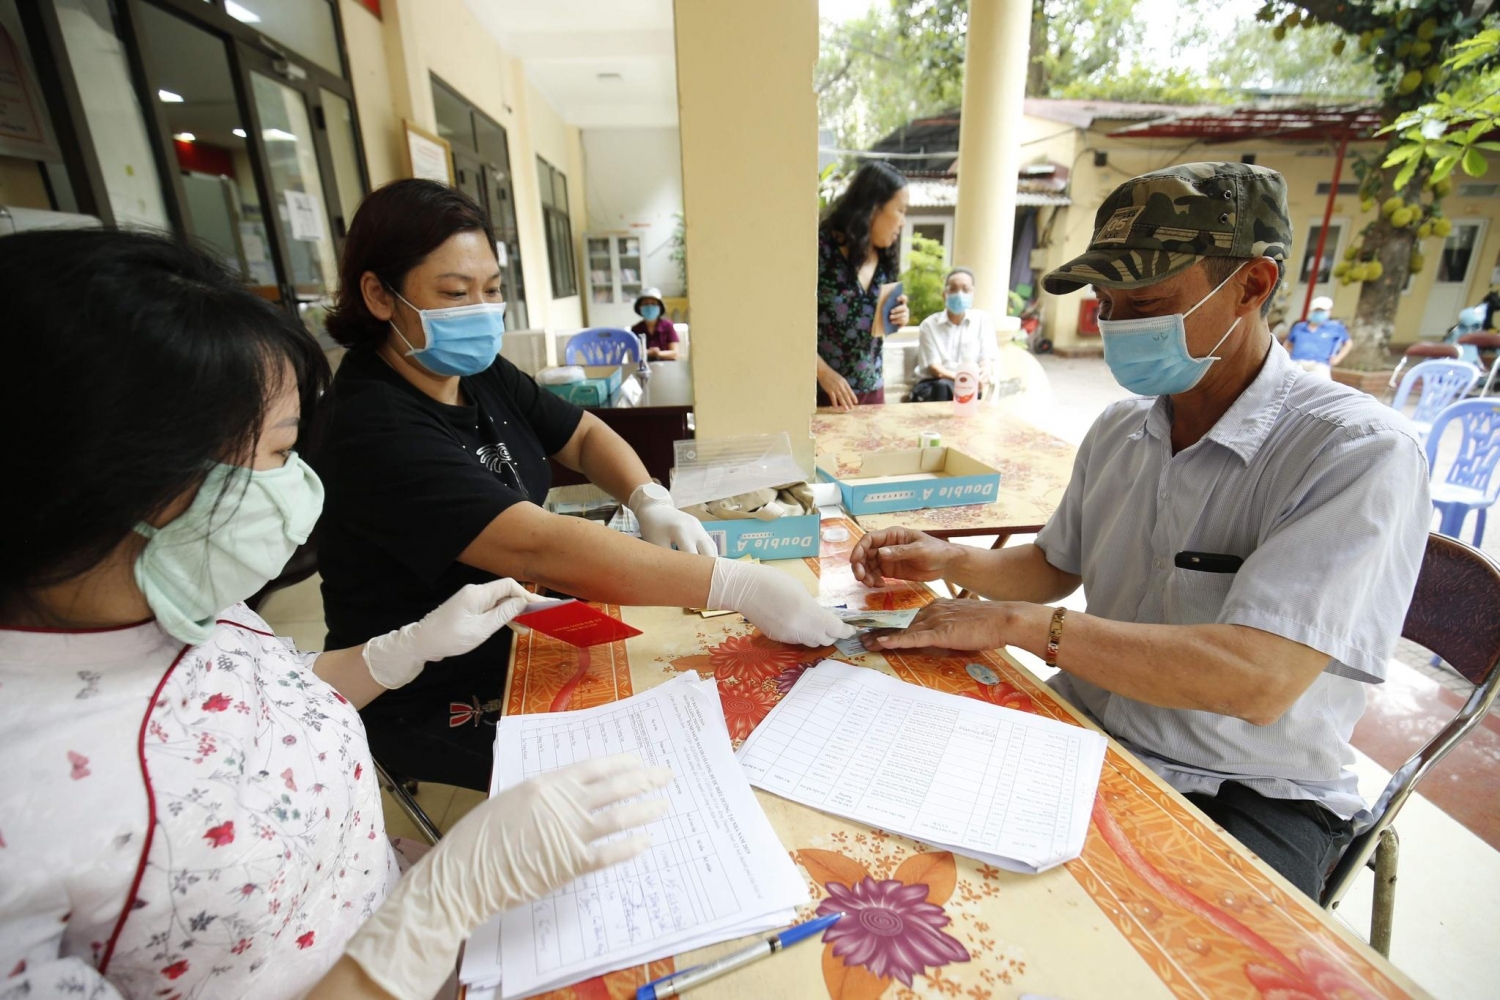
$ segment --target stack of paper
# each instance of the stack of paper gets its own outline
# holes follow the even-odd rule
[[[1013,871],[1038,872],[1079,856],[1085,839],[1107,741],[1095,731],[907,683],[866,668],[826,660],[804,674],[739,749],[739,756],[752,784],[814,808],[910,836]]]
[[[582,760],[620,754],[638,755],[647,765],[671,767],[673,782],[660,793],[671,803],[668,814],[648,827],[651,849],[633,860],[584,877],[541,900],[505,911],[475,932],[468,943],[459,977],[475,994],[498,986],[502,998],[522,997],[739,936],[784,926],[795,921],[794,907],[809,901],[807,888],[773,830],[733,754],[715,682],[687,673],[643,694],[589,710],[503,718],[498,725],[492,794],[527,779]]]

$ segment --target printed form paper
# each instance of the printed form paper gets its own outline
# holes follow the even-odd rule
[[[505,911],[474,933],[466,950],[460,979],[479,987],[499,985],[500,997],[520,997],[745,934],[782,927],[795,920],[794,907],[810,900],[806,885],[780,843],[733,754],[715,682],[688,674],[634,697],[588,710],[502,718],[498,726],[492,793],[577,761],[619,754],[638,755],[648,766],[670,766],[675,778],[661,793],[671,802],[669,814],[647,827],[652,846],[638,858],[581,878],[541,900]]]
[[[1036,873],[1076,857],[1082,851],[1107,742],[1101,733],[905,682],[870,669],[827,660],[805,673],[739,749],[739,757],[753,785],[814,808],[932,843],[1013,871]]]

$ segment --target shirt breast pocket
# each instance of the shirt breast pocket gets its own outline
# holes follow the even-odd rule
[[[1165,589],[1164,600],[1165,621],[1170,624],[1187,625],[1216,623],[1236,577],[1234,572],[1212,572],[1175,568],[1171,572]]]

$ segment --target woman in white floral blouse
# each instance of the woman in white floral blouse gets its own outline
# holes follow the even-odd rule
[[[156,237],[111,231],[40,232],[0,238],[0,301],[6,302],[5,354],[16,379],[0,397],[1,459],[11,478],[0,496],[0,689],[0,997],[431,997],[447,978],[462,939],[492,913],[641,850],[643,837],[613,838],[660,815],[662,775],[629,762],[586,765],[511,789],[475,810],[403,877],[384,832],[380,797],[357,709],[437,660],[473,649],[520,610],[526,594],[510,579],[464,589],[419,622],[353,649],[303,654],[240,603],[275,576],[321,512],[322,486],[293,450],[299,419],[328,380],[322,353],[286,313],[248,293],[211,258]]]

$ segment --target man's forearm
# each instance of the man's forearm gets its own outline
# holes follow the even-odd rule
[[[1315,680],[1328,661],[1327,655],[1285,638],[1247,626],[1219,624],[1191,626],[1125,623],[1079,613],[1067,614],[1056,664],[1069,674],[1132,699],[1165,708],[1205,711],[1239,718],[1258,726],[1275,722]],[[996,610],[1003,614],[1006,642],[1040,656],[1045,655],[1053,609],[1044,605],[1015,603]]]
[[[1081,581],[1078,576],[1060,570],[1047,561],[1045,553],[1034,544],[991,549],[954,545],[959,551],[952,566],[943,576],[947,581],[995,601],[1022,601],[1044,604],[1062,599],[1076,590]]]

